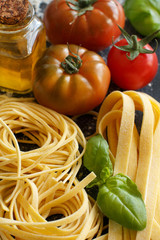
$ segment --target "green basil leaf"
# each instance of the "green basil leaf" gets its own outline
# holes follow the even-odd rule
[[[143,230],[146,226],[147,219],[146,214],[146,209],[141,194],[138,190],[136,184],[128,177],[122,174],[118,174],[116,175],[111,177],[107,179],[108,180],[104,184],[99,187],[99,190],[97,198],[97,202],[99,207],[103,213],[105,215],[109,218],[115,221],[125,227],[130,229],[137,230]]]
[[[90,171],[93,171],[99,179],[101,179],[104,181],[113,174],[113,168],[109,155],[109,147],[107,141],[99,134],[93,137],[88,140],[85,153],[83,157],[83,162],[84,166]]]
[[[141,34],[145,36],[146,36],[154,32],[159,29],[160,29],[160,1],[158,0],[126,0],[124,6],[125,14],[134,28]],[[159,34],[158,32],[157,37],[160,37],[160,33]]]

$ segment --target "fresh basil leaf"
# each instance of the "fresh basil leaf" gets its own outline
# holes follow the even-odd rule
[[[146,226],[147,219],[146,214],[146,209],[141,194],[138,190],[136,184],[128,177],[122,174],[118,174],[116,175],[111,177],[107,179],[107,180],[103,185],[99,186],[99,190],[97,198],[97,202],[99,207],[103,213],[104,215],[120,224],[125,227],[130,229],[137,230],[143,230]]]
[[[110,160],[109,153],[109,147],[107,141],[99,134],[93,137],[88,140],[85,153],[83,157],[83,163],[86,168],[90,171],[93,171],[99,179],[101,179],[104,181],[113,174],[113,168],[112,164]]]
[[[123,7],[124,7],[126,17],[127,17],[133,27],[142,35],[146,36],[160,29],[160,1],[158,0],[126,0]],[[156,37],[160,38],[160,33],[158,33]]]

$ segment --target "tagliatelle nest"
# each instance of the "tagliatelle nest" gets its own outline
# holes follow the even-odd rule
[[[69,118],[37,104],[32,99],[18,98],[11,98],[0,96],[0,193],[0,235],[3,240],[35,240],[80,239],[91,239],[95,236],[101,236],[103,225],[103,218],[94,200],[88,197],[84,187],[95,178],[93,172],[81,181],[77,180],[76,176],[81,166],[83,153],[85,152],[86,141],[83,134],[74,121]],[[21,143],[31,145],[31,149],[23,151],[19,148]],[[57,219],[53,219],[55,215],[61,217]],[[80,145],[83,151],[78,150]],[[53,220],[48,221],[49,217]],[[32,149],[32,145],[36,146]]]

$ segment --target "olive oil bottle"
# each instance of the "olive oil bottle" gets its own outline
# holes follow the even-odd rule
[[[17,22],[13,24],[0,23],[0,90],[5,91],[12,91],[18,93],[24,93],[28,92],[32,90],[32,73],[34,66],[37,61],[42,55],[46,47],[46,35],[45,28],[41,20],[36,17],[34,13],[34,7],[29,3],[28,11],[23,21]]]

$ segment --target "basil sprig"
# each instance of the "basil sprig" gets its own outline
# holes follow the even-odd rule
[[[87,145],[86,151],[83,158],[83,164],[89,171],[93,171],[97,177],[89,186],[98,185],[99,188],[97,198],[97,203],[100,209],[104,215],[120,224],[125,227],[131,229],[138,231],[143,230],[146,226],[147,218],[145,205],[143,200],[141,194],[137,188],[136,184],[127,176],[121,173],[113,176],[113,167],[109,155],[109,147],[107,141],[99,134],[88,140]]]

